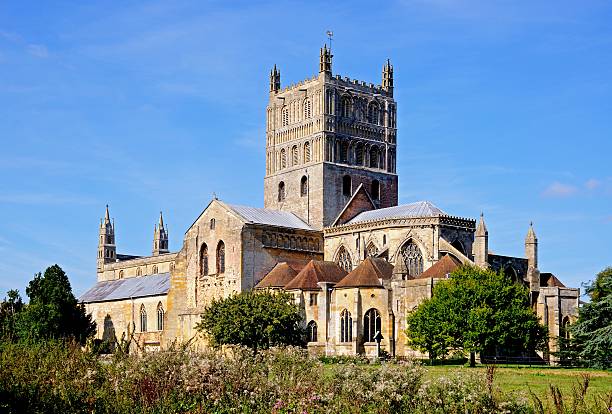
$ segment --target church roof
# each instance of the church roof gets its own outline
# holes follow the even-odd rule
[[[541,273],[540,278],[540,286],[543,287],[566,287],[554,274],[550,273]]]
[[[315,230],[296,215],[290,212],[260,208],[251,207],[224,203],[224,204],[247,221],[254,224],[260,224],[283,227],[290,228],[294,228],[306,230]]]
[[[432,266],[419,275],[416,279],[435,278],[447,278],[449,274],[462,264],[461,262],[449,254],[445,255]]]
[[[272,270],[267,274],[264,277],[256,286],[255,289],[266,288],[282,288],[288,284],[298,273],[295,269],[286,262],[281,262],[276,264]]]
[[[447,216],[447,214],[429,201],[421,201],[413,203],[362,212],[355,217],[349,220],[347,224],[351,224],[370,221],[394,218],[409,218],[424,217]]]
[[[346,276],[347,272],[334,262],[324,261],[319,261],[311,260],[284,288],[287,290],[301,289],[299,290],[321,290],[317,282],[327,282],[336,283]]]
[[[364,260],[335,286],[335,288],[371,287],[382,287],[381,280],[387,280],[392,277],[394,266],[382,258],[377,258],[369,257]]]
[[[162,273],[158,274],[136,277],[107,281],[101,281],[97,283],[80,297],[79,301],[85,303],[100,302],[161,295],[166,295],[170,287],[170,273]]]

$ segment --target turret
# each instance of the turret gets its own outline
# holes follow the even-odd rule
[[[539,292],[540,282],[540,273],[538,269],[538,255],[537,251],[538,247],[538,241],[533,228],[533,223],[530,224],[525,241],[525,253],[528,263],[527,277],[531,293],[533,303],[538,296],[533,292]]]
[[[484,220],[484,216],[485,215],[481,214],[480,219],[475,232],[475,238],[473,248],[474,261],[476,265],[482,268],[488,268],[488,231]]]
[[[270,92],[273,93],[277,93],[280,89],[281,85],[280,76],[280,72],[277,68],[275,64],[274,67],[271,71],[270,74]]]
[[[393,67],[390,63],[390,61],[388,58],[383,68],[382,75],[382,88],[391,96],[393,96],[394,83],[393,80]]]
[[[116,254],[115,235],[114,222],[111,223],[108,205],[106,205],[105,217],[100,221],[99,234],[98,254],[97,259],[97,268],[98,272],[103,272],[105,263],[110,263],[116,261]]]
[[[320,66],[319,73],[326,73],[330,75],[332,74],[332,58],[333,56],[330,49],[327,49],[326,45],[324,45],[324,47],[320,49]]]
[[[168,232],[164,224],[162,212],[160,210],[159,222],[154,227],[153,255],[153,256],[157,256],[160,254],[169,253],[168,244]]]

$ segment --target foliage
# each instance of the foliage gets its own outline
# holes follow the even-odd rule
[[[21,312],[24,306],[21,296],[17,290],[10,290],[7,292],[8,300],[6,297],[0,304],[0,340],[13,341],[16,337],[16,322],[18,314]]]
[[[293,301],[291,295],[283,293],[249,291],[236,294],[224,299],[215,300],[207,307],[202,315],[201,322],[197,325],[197,329],[205,334],[211,341],[212,345],[240,345],[248,347],[256,351],[260,349],[266,349],[272,346],[287,345],[305,345],[305,331],[301,326],[302,318],[298,308]]]
[[[30,301],[24,306],[16,290],[9,292],[9,299],[2,303],[2,312],[0,318],[2,325],[3,337],[7,340],[18,340],[34,342],[50,339],[73,338],[82,344],[95,333],[96,325],[86,313],[83,305],[79,304],[72,291],[67,275],[57,264],[46,269],[44,274],[38,273],[25,289]]]
[[[444,357],[452,350],[463,350],[471,353],[480,352],[493,352],[501,350],[532,350],[541,348],[544,344],[546,336],[546,330],[539,322],[537,317],[529,306],[529,293],[527,288],[510,280],[502,274],[469,266],[461,266],[452,273],[450,279],[442,281],[435,285],[432,298],[424,301],[407,318],[407,335],[412,346],[429,353],[431,358]]]
[[[579,317],[576,323],[570,328],[571,336],[567,349],[572,350],[588,365],[597,368],[610,368],[612,364],[612,267],[608,267],[600,272],[592,283],[586,287],[586,292],[591,296],[591,302],[583,305],[579,312]]]

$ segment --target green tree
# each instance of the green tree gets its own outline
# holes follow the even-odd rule
[[[16,321],[19,314],[22,310],[24,306],[23,302],[18,290],[9,290],[7,293],[8,298],[5,298],[0,305],[0,339],[9,341],[13,341],[16,337]]]
[[[529,292],[527,288],[510,280],[502,274],[470,266],[461,266],[452,273],[450,279],[441,281],[435,285],[432,298],[424,301],[408,317],[406,331],[410,344],[423,352],[428,352],[434,358],[447,355],[450,350],[460,350],[470,353],[470,365],[475,365],[475,353],[516,350],[533,350],[542,348],[546,338],[546,329],[539,322],[538,318],[529,306]]]
[[[612,266],[600,271],[592,283],[586,286],[586,293],[591,297],[591,302],[583,305],[579,312],[579,317],[577,321],[570,329],[571,336],[569,347],[574,350],[582,360],[592,367],[606,369],[612,367]]]
[[[294,303],[291,295],[284,293],[275,293],[267,292],[243,292],[224,299],[214,300],[205,310],[197,329],[205,334],[211,341],[212,345],[223,345],[230,344],[247,346],[255,351],[279,345],[303,345],[305,341],[305,332],[301,326],[302,318],[298,308]]]
[[[44,274],[38,273],[25,289],[29,299],[29,303],[19,315],[17,322],[17,329],[20,339],[36,341],[50,339],[74,338],[83,345],[87,338],[95,333],[96,325],[91,319],[91,315],[86,314],[84,306],[78,302],[73,293],[67,276],[60,266],[54,265],[46,269]]]

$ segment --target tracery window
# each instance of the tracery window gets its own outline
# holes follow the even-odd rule
[[[421,251],[417,245],[411,240],[403,245],[400,252],[400,259],[404,261],[405,267],[408,275],[414,277],[420,275],[423,271],[423,259]]]
[[[381,331],[381,318],[379,313],[377,309],[371,308],[365,313],[364,320],[364,342],[375,342],[376,333]]]
[[[285,190],[285,183],[282,181],[281,181],[278,186],[278,201],[281,202],[285,200],[285,195],[286,197]]]
[[[336,259],[336,263],[342,268],[349,273],[352,269],[352,263],[350,255],[346,248],[343,245],[339,250]]]
[[[366,250],[366,258],[369,257],[376,257],[378,253],[378,249],[374,243],[372,242],[370,242],[367,247]]]
[[[308,178],[305,176],[304,175],[301,179],[300,184],[300,195],[302,196],[306,196],[308,193]]]
[[[292,164],[293,166],[298,165],[299,161],[298,151],[298,147],[297,146],[293,146],[291,150],[292,156]]]
[[[313,320],[308,323],[307,328],[307,341],[310,342],[318,342],[317,325],[315,321]]]
[[[351,101],[350,97],[343,97],[341,100],[341,115],[344,117],[351,117],[352,110],[351,106]]]
[[[206,243],[202,243],[200,250],[199,259],[199,275],[204,276],[208,275],[209,271],[208,260],[208,251]]]
[[[280,152],[280,168],[282,169],[286,168],[287,164],[287,158],[285,149],[281,149]]]
[[[304,153],[303,160],[304,158],[304,163],[307,163],[311,161],[311,149],[310,142],[306,142],[305,144],[304,142],[304,147],[303,151]]]
[[[224,241],[220,240],[217,247],[216,261],[217,269],[217,273],[220,274],[225,272],[225,250]]]
[[[140,310],[140,331],[142,332],[146,332],[147,330],[147,315],[146,310],[144,304],[142,304]]]
[[[162,305],[161,302],[158,304],[157,311],[157,330],[161,332],[164,328],[164,310]]]
[[[351,313],[346,309],[344,309],[341,314],[340,323],[340,342],[352,342],[352,320]]]

